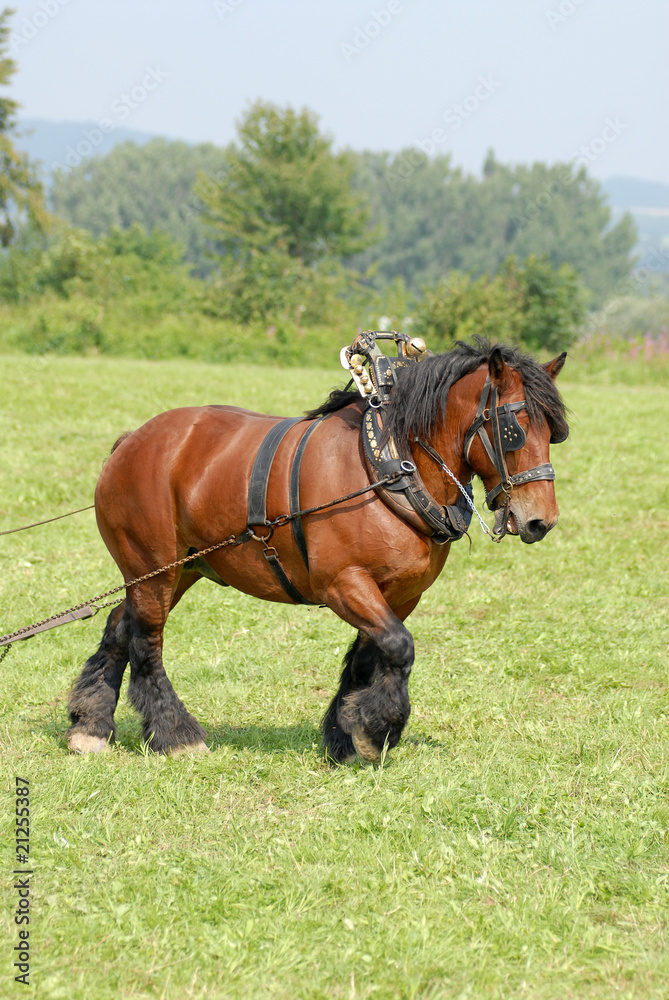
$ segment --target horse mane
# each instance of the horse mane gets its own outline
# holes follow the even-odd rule
[[[429,435],[437,423],[444,419],[450,390],[455,382],[489,362],[493,350],[499,349],[505,362],[520,375],[524,385],[529,419],[535,423],[544,418],[550,427],[552,443],[565,440],[569,432],[565,405],[553,380],[541,364],[515,347],[491,343],[477,336],[473,345],[457,340],[455,347],[447,352],[426,357],[421,362],[399,369],[390,404],[384,414],[385,430],[400,446],[407,445],[412,437]],[[320,407],[307,412],[306,416],[310,419],[336,411],[361,398],[357,390],[334,389]]]

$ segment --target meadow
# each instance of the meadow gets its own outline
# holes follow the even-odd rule
[[[570,440],[552,450],[561,515],[558,527],[537,546],[509,538],[493,546],[473,524],[471,554],[465,539],[454,546],[445,571],[408,621],[418,652],[411,682],[412,713],[401,744],[378,766],[329,766],[321,752],[318,723],[334,690],[351,630],[327,610],[265,604],[202,581],[185,596],[166,628],[165,663],[177,691],[208,732],[209,756],[159,759],[142,745],[139,720],[121,693],[116,746],[106,755],[76,758],[65,749],[67,690],[101,636],[102,615],[17,643],[0,665],[0,727],[3,878],[1,996],[26,994],[13,980],[16,892],[13,888],[14,776],[29,778],[31,793],[31,993],[37,998],[77,1000],[269,998],[273,1000],[499,998],[666,998],[669,979],[669,689],[667,551],[669,520],[666,429],[669,424],[669,384],[657,367],[627,364],[590,370],[569,361],[560,381],[572,415]],[[99,469],[119,433],[170,407],[219,401],[292,416],[317,403],[341,377],[331,369],[277,369],[184,360],[159,361],[8,355],[1,358],[0,531],[90,503]],[[1,539],[0,634],[37,620],[117,584],[119,577],[88,513]]]

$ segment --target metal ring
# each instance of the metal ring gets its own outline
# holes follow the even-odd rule
[[[408,474],[412,474],[416,472],[416,467],[414,463],[408,460],[404,460],[400,462],[400,468],[402,472]]]

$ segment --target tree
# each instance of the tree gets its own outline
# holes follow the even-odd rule
[[[17,233],[21,219],[27,219],[36,228],[41,230],[45,227],[47,218],[44,207],[43,190],[35,170],[31,165],[26,155],[18,152],[14,147],[10,136],[16,127],[17,102],[3,96],[0,100],[0,246],[8,247]],[[6,7],[0,13],[0,87],[7,86],[16,70],[16,64],[7,54],[7,43],[10,30],[8,21],[14,12]]]
[[[51,206],[56,213],[75,227],[88,230],[96,237],[115,227],[126,229],[138,222],[147,232],[159,229],[184,246],[186,259],[201,276],[212,270],[208,255],[212,253],[213,245],[203,232],[200,216],[203,206],[192,192],[199,170],[220,177],[224,171],[225,151],[211,144],[190,145],[184,142],[156,138],[141,146],[133,142],[121,143],[104,156],[92,158],[69,171],[60,170],[55,173],[51,193]]]
[[[431,346],[441,349],[450,348],[457,339],[468,339],[475,335],[483,335],[491,339],[517,343],[534,350],[560,351],[571,345],[579,334],[586,310],[583,291],[574,269],[566,263],[555,269],[547,259],[531,255],[520,265],[510,256],[492,279],[486,274],[474,280],[470,275],[452,271],[431,288],[426,288],[416,314],[415,332],[425,336]]]
[[[453,269],[478,275],[496,273],[510,254],[521,260],[532,254],[545,257],[556,270],[564,263],[573,266],[590,292],[593,305],[603,302],[634,264],[630,255],[637,238],[633,221],[627,213],[613,226],[611,212],[598,182],[588,176],[585,169],[562,163],[507,166],[496,161],[491,151],[486,158],[481,178],[460,173],[446,155],[429,158],[414,148],[395,154],[359,154],[356,184],[363,191],[372,193],[373,219],[384,224],[384,238],[353,262],[364,272],[376,273],[375,284],[382,286],[400,274],[412,291],[433,283]]]
[[[348,152],[333,153],[331,138],[319,133],[317,116],[306,108],[299,112],[256,101],[238,126],[240,145],[231,145],[226,152],[224,177],[217,179],[201,174],[194,192],[205,205],[203,217],[221,252],[221,267],[228,289],[245,290],[244,319],[252,318],[254,298],[258,304],[257,315],[267,314],[265,306],[282,298],[313,279],[319,268],[326,272],[342,257],[351,255],[363,249],[375,235],[369,232],[369,214],[364,197],[352,190],[353,158]],[[241,300],[233,293],[230,304]]]

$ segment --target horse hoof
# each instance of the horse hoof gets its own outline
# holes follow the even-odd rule
[[[69,733],[67,738],[68,748],[73,752],[79,754],[98,753],[110,749],[110,742],[104,738],[91,735],[75,730]]]
[[[203,741],[199,741],[196,743],[187,745],[183,745],[172,748],[169,751],[169,755],[173,757],[184,755],[193,755],[197,754],[210,753],[209,749]]]
[[[378,763],[381,759],[381,752],[370,740],[364,728],[360,725],[355,725],[352,731],[351,736],[357,754],[364,760],[371,763]]]

